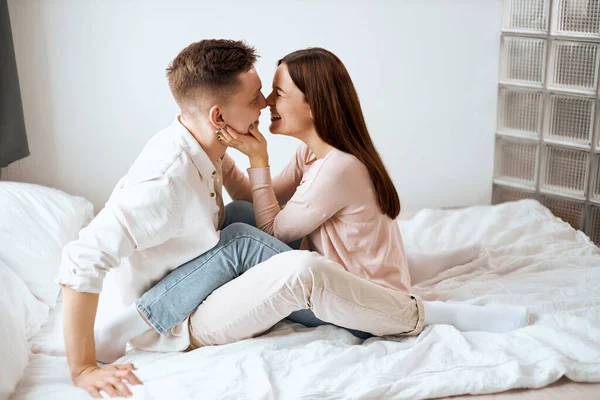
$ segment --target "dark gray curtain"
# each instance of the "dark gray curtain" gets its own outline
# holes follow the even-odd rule
[[[29,151],[25,127],[15,56],[8,10],[7,0],[0,0],[0,168],[5,167],[12,162],[29,155]]]

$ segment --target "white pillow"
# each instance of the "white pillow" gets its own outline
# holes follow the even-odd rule
[[[93,205],[84,198],[72,196],[58,190],[32,184],[9,182],[0,182],[0,244],[0,259],[24,281],[33,295],[50,307],[54,307],[60,287],[54,282],[60,264],[62,248],[69,242],[77,238],[79,230],[93,218]]]
[[[2,364],[0,376],[0,399],[6,399],[14,390],[28,362],[29,349],[28,340],[39,331],[48,316],[49,308],[43,303],[37,300],[31,293],[24,282],[10,269],[0,261],[0,359]]]

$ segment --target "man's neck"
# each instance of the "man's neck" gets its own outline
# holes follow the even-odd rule
[[[203,126],[194,120],[187,118],[182,114],[178,118],[181,124],[190,132],[208,156],[213,163],[222,158],[227,150],[227,147],[221,144],[217,139],[215,132],[208,126]]]

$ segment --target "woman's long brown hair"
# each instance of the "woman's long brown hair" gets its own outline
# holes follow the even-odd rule
[[[290,53],[277,63],[286,63],[290,75],[295,85],[304,93],[306,102],[309,104],[317,133],[322,140],[335,148],[356,157],[367,167],[381,212],[394,219],[399,215],[401,207],[398,194],[378,152],[375,148],[367,128],[356,90],[347,70],[341,60],[331,52],[322,48],[309,48]]]

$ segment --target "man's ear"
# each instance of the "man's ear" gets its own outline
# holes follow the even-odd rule
[[[226,124],[222,115],[220,106],[216,105],[210,108],[209,113],[209,119],[211,123],[215,128],[218,127],[223,128]]]

